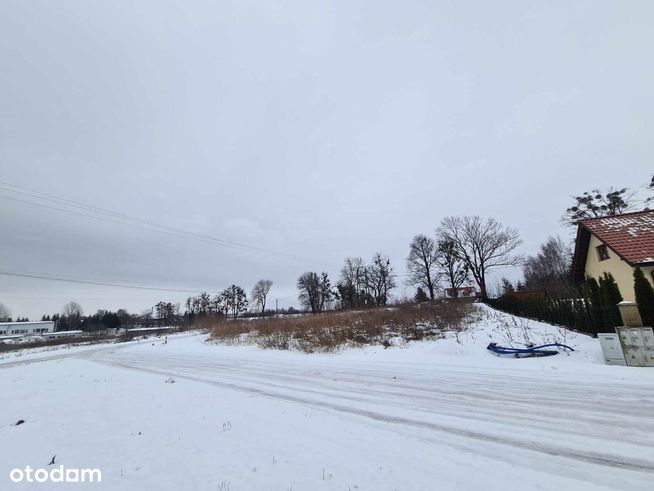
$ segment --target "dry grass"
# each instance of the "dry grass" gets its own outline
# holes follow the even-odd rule
[[[349,346],[357,346],[377,344],[389,346],[393,338],[405,341],[412,341],[442,337],[445,331],[459,331],[465,328],[466,320],[472,309],[470,303],[438,301],[431,303],[401,305],[391,308],[384,308],[361,311],[327,312],[322,314],[293,317],[276,317],[246,321],[242,320],[233,321],[204,318],[202,328],[211,327],[211,339],[229,344],[254,344],[267,349],[297,349],[307,353],[333,351]]]

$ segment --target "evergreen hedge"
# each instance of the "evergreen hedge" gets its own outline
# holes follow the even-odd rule
[[[636,300],[642,321],[644,326],[654,327],[654,289],[650,283],[646,278],[643,272],[640,268],[635,268],[633,276],[634,276],[634,288]]]
[[[508,295],[494,299],[489,299],[485,302],[495,308],[516,315],[567,327],[574,330],[595,336],[602,332],[614,332],[615,327],[623,325],[617,304],[623,299],[613,277],[609,274],[602,277],[599,285],[594,278],[589,279],[579,291],[565,298],[534,297],[526,298],[519,298]]]

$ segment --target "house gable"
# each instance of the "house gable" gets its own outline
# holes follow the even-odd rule
[[[649,281],[654,284],[652,273],[654,266],[654,210],[646,210],[638,212],[630,213],[617,216],[594,218],[580,221],[578,225],[572,271],[574,281],[579,283],[589,276],[598,279],[606,272],[613,275],[625,300],[635,300],[633,285],[633,271],[636,266],[641,267]]]

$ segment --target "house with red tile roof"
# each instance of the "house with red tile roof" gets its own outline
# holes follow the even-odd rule
[[[613,216],[581,220],[578,225],[573,264],[573,275],[576,282],[592,277],[598,280],[605,272],[613,274],[624,300],[635,301],[633,282],[633,270],[637,267],[641,268],[650,282],[654,285],[654,209]]]

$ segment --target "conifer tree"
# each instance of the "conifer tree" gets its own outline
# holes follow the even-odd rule
[[[602,314],[602,302],[599,285],[595,278],[591,277],[586,280],[586,288],[588,297],[590,300],[590,314],[592,322],[592,333],[595,334],[603,330],[604,324],[604,318]]]
[[[642,321],[644,326],[654,327],[654,289],[650,283],[646,278],[643,272],[640,268],[635,268],[633,276],[634,276],[634,288],[636,300]]]
[[[604,315],[606,328],[613,328],[622,324],[622,321],[618,305],[623,299],[613,275],[605,272],[600,279],[600,292]]]

